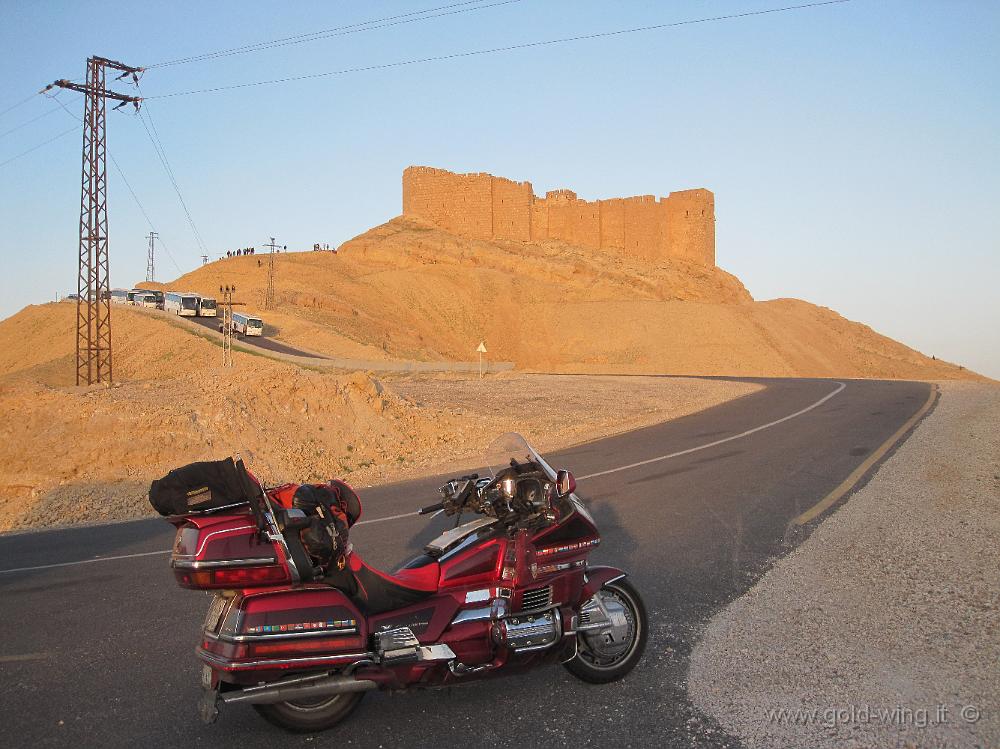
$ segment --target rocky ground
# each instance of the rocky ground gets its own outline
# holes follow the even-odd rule
[[[753,589],[712,620],[690,660],[689,693],[695,704],[750,747],[1000,747],[1000,387],[952,383],[944,385],[940,403],[864,488],[817,528],[807,541],[778,563]]]
[[[576,443],[694,412],[757,390],[757,385],[719,381],[638,377],[585,378],[514,374],[485,377],[428,375],[378,379],[369,373],[319,372],[236,351],[234,368],[222,368],[220,347],[137,310],[115,309],[117,365],[115,386],[74,387],[71,383],[74,357],[70,335],[74,306],[53,304],[24,311],[17,327],[0,323],[0,349],[16,353],[0,365],[0,531],[24,528],[137,517],[151,513],[145,494],[151,480],[182,464],[240,453],[264,481],[321,480],[337,475],[360,487],[429,473],[463,462],[475,465],[484,448],[503,431],[519,431],[544,450]],[[48,347],[31,346],[31,340],[48,335],[54,343]]]

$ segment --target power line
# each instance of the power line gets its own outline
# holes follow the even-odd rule
[[[119,163],[113,154],[109,152],[108,155],[135,203],[139,209],[149,226],[151,231],[158,234],[157,230],[142,203],[137,196]],[[183,271],[178,264],[162,239],[158,236],[160,247],[166,252],[168,257],[177,270],[179,274],[183,274]],[[46,94],[47,97],[55,100],[66,114],[72,118],[82,123],[82,119],[69,110],[64,103],[60,101],[54,96]]]
[[[78,128],[75,126],[27,150],[0,163],[0,167],[2,167],[51,143],[73,132],[77,132]]]
[[[156,68],[209,60],[324,39],[421,21],[521,2],[523,0],[501,0],[487,4],[480,4],[484,0],[468,0],[451,4],[327,29],[196,55],[146,66],[146,70]],[[462,7],[474,5],[477,7]]]
[[[53,108],[42,113],[23,123],[0,134],[0,139],[35,122],[59,110],[57,108]]]
[[[115,167],[122,179],[137,206],[138,206],[152,232],[158,235],[158,233],[143,205],[138,198],[117,161],[113,155],[109,154]],[[178,264],[161,238],[157,236],[160,246],[160,248],[164,250],[179,274],[183,275],[183,271]]]
[[[144,107],[139,113],[139,117],[161,163],[164,168],[177,196],[200,249],[203,253],[207,252],[205,245],[184,199],[160,139],[148,107]],[[143,117],[143,112],[149,120],[149,127]]]
[[[441,61],[583,41],[704,23],[731,20],[846,3],[853,0],[824,0],[805,4],[694,19],[548,40],[413,59],[297,76],[157,95],[145,99],[158,99],[197,94],[209,93],[320,78],[332,76],[394,68],[424,63]]]
[[[0,111],[0,117],[11,111],[33,100],[37,94],[32,94],[32,95]]]

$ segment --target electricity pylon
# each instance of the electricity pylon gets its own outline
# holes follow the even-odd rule
[[[79,264],[77,300],[76,384],[111,383],[112,379],[112,363],[108,242],[105,103],[107,99],[118,101],[117,109],[131,102],[138,110],[141,98],[116,93],[105,89],[105,72],[107,68],[122,72],[118,79],[131,75],[135,82],[143,69],[97,56],[88,58],[86,84],[80,84],[61,79],[43,89],[43,93],[55,87],[85,93],[85,109],[83,123],[83,148],[81,204],[79,230]]]

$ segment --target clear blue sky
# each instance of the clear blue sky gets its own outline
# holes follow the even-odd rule
[[[1000,378],[1000,58],[1000,2],[855,0],[851,3],[285,84],[150,100],[147,105],[195,222],[211,254],[276,238],[293,250],[342,241],[401,212],[400,172],[411,163],[532,180],[537,193],[565,186],[590,199],[706,186],[717,194],[718,264],[740,277],[758,300],[791,295],[824,305],[924,351]],[[0,0],[0,112],[57,78],[83,79],[87,55],[96,54],[141,65],[443,5],[449,0],[415,2],[65,3]],[[503,6],[249,54],[148,70],[141,83],[146,96],[312,73],[793,4],[793,0],[698,0],[617,2],[524,0]],[[0,168],[0,220],[4,238],[0,317],[75,289],[81,136],[74,132]],[[109,146],[170,251],[158,259],[159,277],[169,279],[198,265],[200,251],[172,188],[138,118],[109,112]],[[111,284],[124,287],[144,278],[148,224],[110,165]],[[74,126],[71,118],[40,96],[0,117],[0,163]],[[75,113],[81,109],[79,94],[60,96]]]

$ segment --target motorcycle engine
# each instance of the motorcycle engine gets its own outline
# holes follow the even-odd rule
[[[491,635],[495,643],[512,649],[516,651],[539,650],[553,645],[560,638],[560,627],[553,609],[543,612],[511,616],[500,620],[492,626]]]

